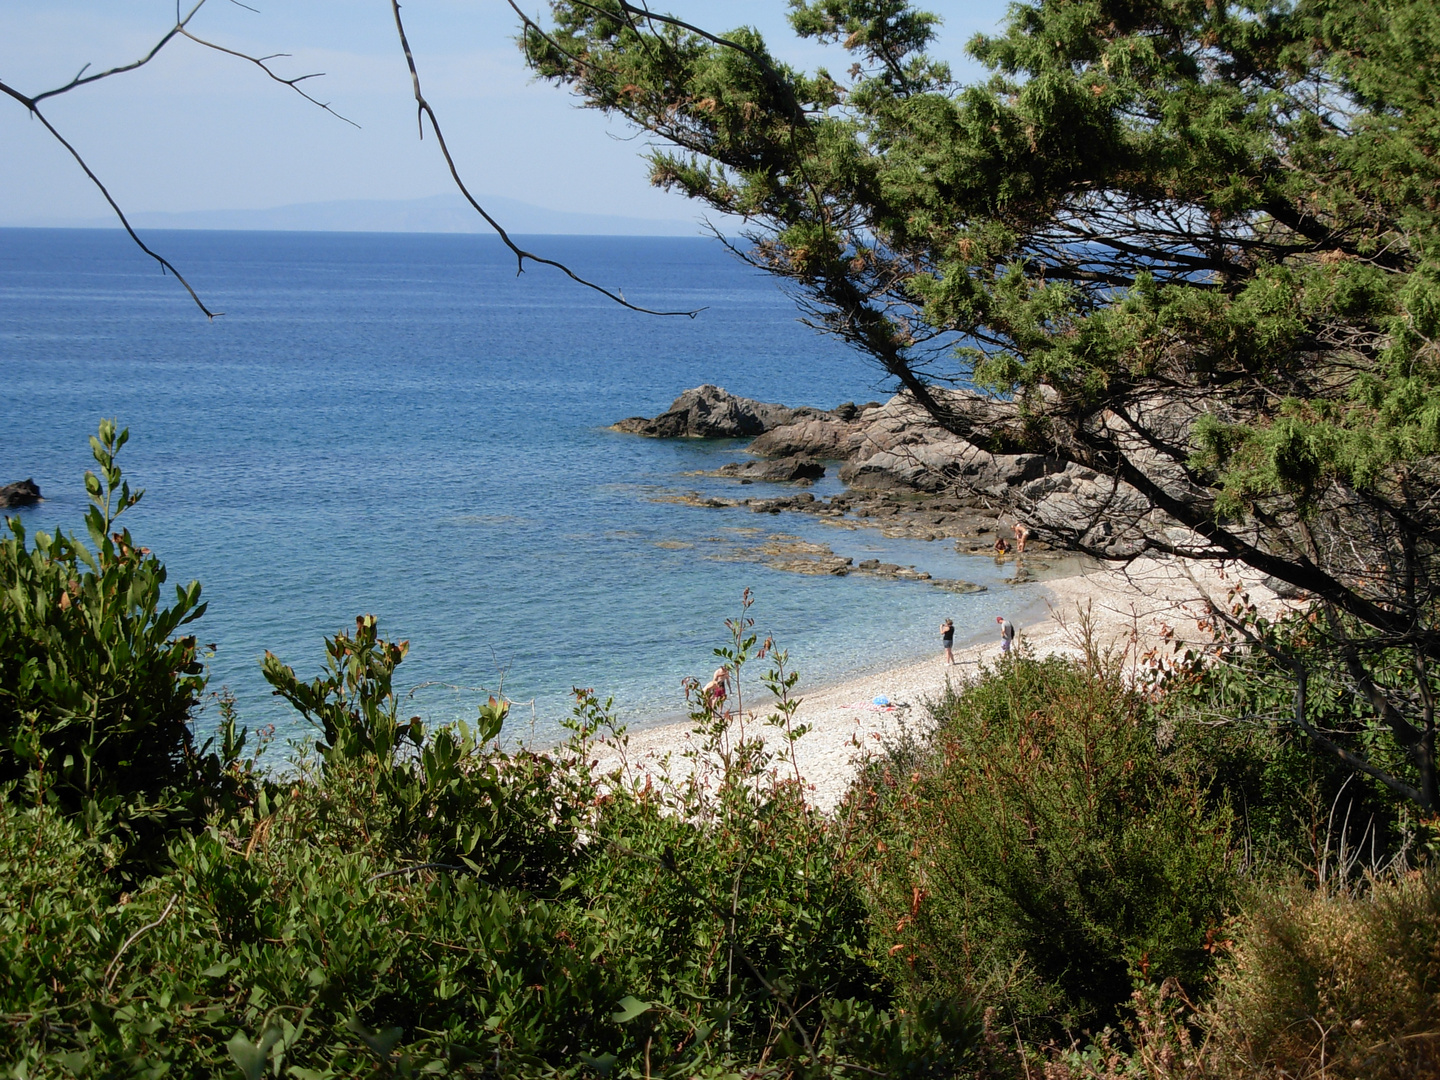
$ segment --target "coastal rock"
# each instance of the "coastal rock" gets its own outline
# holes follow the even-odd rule
[[[778,570],[815,576],[846,576],[850,570],[850,559],[839,556],[833,556],[826,558],[779,558],[766,560],[766,565]]]
[[[810,510],[816,508],[818,504],[814,495],[807,492],[802,492],[795,495],[771,499],[763,499],[745,500],[745,504],[749,505],[752,512],[761,513],[779,513],[786,510]]]
[[[807,512],[847,528],[862,523],[879,528],[887,537],[929,540],[1008,536],[1014,520],[997,508],[1019,508],[1031,530],[1029,547],[1042,552],[1052,542],[1098,527],[1085,540],[1108,552],[1120,535],[1102,536],[1100,522],[1144,510],[1135,493],[1092,471],[1038,454],[995,455],[946,430],[906,392],[883,403],[844,404],[830,411],[769,405],[736,397],[710,384],[683,393],[668,412],[650,421],[639,417],[616,425],[617,429],[661,437],[722,437],[760,431],[747,450],[762,460],[729,464],[712,474],[740,481],[805,484],[826,475],[824,461],[841,461],[839,476],[848,488],[826,501],[807,494],[775,498],[729,499],[692,493],[677,500],[705,506],[749,506],[755,513]],[[974,391],[933,388],[942,407],[957,417],[995,404]]]
[[[686,492],[674,492],[655,496],[650,501],[660,503],[670,503],[709,508],[724,508],[745,505],[743,501],[703,495],[695,490]]]
[[[906,490],[935,493],[947,490],[958,475],[970,475],[990,465],[993,457],[936,424],[927,412],[907,395],[901,393],[877,409],[867,410],[854,423],[859,427],[851,441],[847,463],[840,471],[841,480],[854,487],[875,490]]]
[[[717,476],[775,483],[784,482],[811,481],[822,478],[825,474],[825,466],[812,458],[794,456],[770,460],[762,460],[726,464],[716,471]]]
[[[931,581],[931,574],[918,570],[913,566],[903,566],[892,563],[884,563],[874,558],[863,560],[855,565],[856,572],[893,580]]]
[[[948,592],[959,594],[970,594],[988,591],[986,586],[958,579],[932,579],[930,582],[931,586]]]
[[[939,426],[925,409],[904,393],[862,416],[847,464],[841,469],[840,478],[853,487],[882,491],[912,491],[937,495],[959,487],[1004,498],[1017,486],[1063,471],[1066,466],[1058,460],[1032,454],[994,455]],[[939,392],[957,412],[978,395],[961,391]]]
[[[864,426],[855,406],[843,406],[832,413],[805,417],[775,427],[756,438],[749,448],[749,452],[762,457],[783,458],[801,456],[831,460],[849,460],[859,448]]]
[[[667,411],[652,419],[637,417],[622,420],[612,426],[613,430],[659,438],[732,438],[757,436],[779,425],[792,422],[800,411],[785,406],[738,397],[717,386],[706,384],[682,393]]]
[[[32,478],[0,487],[0,508],[7,509],[34,505],[39,503],[43,498],[39,489]]]

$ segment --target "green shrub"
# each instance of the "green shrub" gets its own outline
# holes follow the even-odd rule
[[[1193,651],[1163,683],[1164,707],[1176,752],[1192,755],[1208,777],[1209,797],[1233,811],[1247,864],[1255,872],[1287,881],[1299,869],[1324,886],[1335,850],[1365,850],[1367,862],[1383,868],[1428,834],[1419,811],[1385,786],[1316,744],[1292,723],[1296,689],[1294,671],[1226,625],[1219,624],[1217,645],[1202,655]],[[1232,601],[1246,631],[1308,669],[1305,715],[1324,732],[1350,732],[1369,763],[1411,780],[1414,774],[1350,681],[1336,666],[1311,611],[1296,612],[1271,623],[1240,593]],[[1391,653],[1375,672],[1405,678],[1405,657]]]
[[[625,936],[577,906],[486,884],[472,875],[430,870],[387,875],[372,853],[343,851],[312,831],[311,792],[302,786],[298,796],[249,821],[248,836],[213,829],[171,840],[167,869],[129,895],[117,895],[92,873],[85,839],[69,820],[9,804],[0,810],[0,1004],[7,1031],[6,1065],[17,1076],[138,1075],[233,1076],[263,1048],[264,1067],[294,1076],[348,1076],[373,1072],[380,1060],[478,1064],[481,1073],[503,1060],[505,1075],[537,1075],[614,1047],[625,1034],[611,1017],[626,990]]]
[[[0,800],[0,1012],[8,1074],[19,1077],[126,1076],[326,1077],[434,1073],[503,1077],[730,1076],[744,1070],[817,1078],[843,1071],[929,1078],[1006,1065],[1009,1053],[976,1004],[946,998],[900,1010],[870,954],[868,925],[847,852],[833,824],[804,804],[794,772],[730,717],[697,711],[698,771],[678,780],[631,784],[623,773],[592,775],[593,739],[612,723],[606,707],[582,691],[573,741],[549,753],[507,752],[494,742],[506,709],[493,700],[481,707],[479,726],[432,730],[400,714],[393,680],[406,648],[384,640],[373,617],[326,642],[326,671],[308,683],[270,656],[266,678],[317,725],[316,758],[297,759],[289,776],[260,787],[252,804],[217,811],[206,828],[172,833],[151,874],[125,890],[106,872],[108,849],[52,804]],[[723,655],[737,674],[756,650],[744,631]],[[771,683],[784,693],[794,683],[781,658]],[[783,700],[773,722],[796,735]]]
[[[937,727],[927,748],[874,762],[844,809],[857,822],[854,843],[870,844],[874,855],[865,871],[878,934],[888,943],[889,971],[918,1000],[948,997],[992,1003],[1023,1033],[1038,1040],[1119,1023],[1136,986],[1174,976],[1194,987],[1210,971],[1210,946],[1233,895],[1229,814],[1210,809],[1187,769],[1158,751],[1155,715],[1113,668],[1055,658],[1037,661],[1021,655],[934,705]]]
[[[100,474],[84,474],[91,505],[84,519],[92,547],[70,535],[37,533],[31,544],[19,519],[8,520],[10,535],[0,541],[0,781],[14,798],[49,803],[67,813],[83,815],[93,836],[117,827],[132,838],[125,859],[152,860],[173,828],[197,826],[215,808],[235,805],[249,787],[249,770],[240,760],[246,736],[226,716],[218,752],[194,744],[190,720],[206,686],[195,637],[178,632],[204,613],[199,582],[175,588],[174,605],[164,606],[165,566],[115,522],[142,497],[124,481],[115,457],[129,436],[104,420],[90,446]]]
[[[408,651],[408,643],[381,639],[375,616],[357,617],[355,631],[326,639],[326,672],[307,683],[269,652],[261,665],[265,677],[318,731],[313,744],[321,763],[321,775],[312,785],[315,828],[341,849],[384,852],[397,863],[457,864],[495,884],[507,884],[551,893],[576,865],[586,806],[593,794],[590,778],[573,757],[518,751],[507,755],[490,743],[500,734],[508,706],[493,698],[479,708],[476,727],[462,724],[429,729],[417,715],[402,720],[393,684],[395,671]]]

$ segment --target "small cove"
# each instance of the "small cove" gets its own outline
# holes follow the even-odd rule
[[[792,303],[771,283],[706,240],[536,237],[533,243],[645,304],[708,308],[696,320],[638,317],[536,269],[516,280],[512,264],[490,237],[365,234],[161,233],[153,238],[227,316],[209,324],[114,231],[0,230],[0,372],[14,405],[0,436],[0,483],[33,475],[48,501],[21,515],[28,529],[80,528],[87,437],[101,416],[117,417],[133,434],[120,462],[147,498],[128,518],[135,537],[164,557],[174,581],[200,578],[211,608],[195,629],[212,644],[212,687],[229,686],[248,725],[275,723],[283,737],[304,734],[297,717],[268,693],[257,663],[268,648],[308,677],[320,668],[322,637],[373,611],[387,634],[413,642],[398,684],[413,691],[413,712],[440,721],[472,715],[477,698],[500,689],[517,702],[515,725],[553,737],[575,685],[613,696],[624,720],[671,718],[682,710],[681,677],[705,673],[746,588],[753,590],[755,627],[787,648],[807,687],[934,653],[940,618],[954,617],[962,640],[1037,601],[1039,586],[1006,586],[1013,565],[956,553],[949,543],[884,538],[877,528],[843,529],[806,515],[680,505],[665,498],[689,491],[733,496],[786,490],[700,475],[739,458],[743,443],[648,440],[607,430],[614,419],[662,411],[680,390],[707,381],[760,400],[821,406],[885,398],[890,390],[863,359],[798,323]],[[744,551],[776,535],[987,586],[988,592],[956,596],[917,582],[809,576],[772,569]],[[840,489],[832,474],[811,488],[818,497]]]

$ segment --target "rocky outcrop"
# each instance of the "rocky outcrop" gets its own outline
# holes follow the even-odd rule
[[[939,426],[925,410],[903,393],[883,405],[873,404],[856,411],[848,420],[838,410],[818,417],[802,418],[775,428],[755,440],[749,450],[757,455],[804,455],[845,460],[839,476],[851,487],[879,491],[912,491],[934,494],[960,487],[997,493],[1064,469],[1064,464],[1035,455],[992,455]],[[955,391],[950,395],[963,400],[976,396]]]
[[[750,452],[763,457],[780,457],[803,456],[827,460],[848,461],[860,450],[868,417],[884,408],[878,403],[873,402],[862,406],[847,403],[827,413],[799,416],[760,435],[750,446]]]
[[[1080,466],[1036,454],[995,455],[946,430],[906,393],[882,403],[846,403],[832,410],[795,409],[738,398],[710,384],[683,393],[666,413],[652,420],[632,417],[614,428],[657,437],[754,437],[747,451],[761,460],[728,465],[714,473],[746,483],[806,483],[825,475],[824,461],[841,461],[839,475],[848,490],[822,501],[807,493],[774,497],[730,499],[691,493],[676,499],[706,506],[746,506],[758,513],[802,512],[876,525],[888,535],[928,539],[953,538],[988,551],[998,534],[1009,540],[1016,512],[1032,528],[1027,549],[1044,550],[1047,540],[1069,542],[1081,536],[1083,543],[1119,554],[1147,508],[1136,492]],[[937,388],[932,391],[946,410],[959,418],[980,412],[1004,415],[1014,407],[973,392]]]
[[[717,386],[708,384],[683,392],[667,411],[652,419],[632,417],[612,425],[613,430],[659,438],[732,438],[757,436],[780,425],[791,423],[804,414],[812,414],[816,410],[799,410],[780,405],[738,397]]]
[[[1032,528],[1032,543],[1085,530],[1085,543],[1122,553],[1116,545],[1128,519],[1143,513],[1144,506],[1137,494],[1073,463],[1036,454],[994,455],[943,428],[908,395],[900,394],[883,404],[857,409],[852,417],[842,418],[839,410],[817,417],[804,417],[773,429],[752,443],[751,451],[758,454],[800,454],[844,460],[838,476],[848,485],[855,515],[878,519],[887,532],[903,528],[911,535],[946,535],[977,538],[994,532],[995,506],[1020,511]],[[984,400],[974,392],[936,390],[936,396],[957,415],[976,409]],[[1009,522],[998,530],[1008,536]],[[957,503],[940,511],[941,502]],[[914,496],[930,497],[917,504]]]
[[[6,509],[22,507],[38,504],[43,498],[39,489],[32,478],[0,487],[0,509]]]
[[[822,478],[825,474],[825,466],[812,458],[795,456],[726,464],[716,471],[715,476],[772,483],[797,482],[809,482]]]

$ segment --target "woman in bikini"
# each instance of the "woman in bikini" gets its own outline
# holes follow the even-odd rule
[[[703,701],[714,713],[722,713],[728,690],[728,670],[722,666],[715,671],[711,681],[702,688]]]

